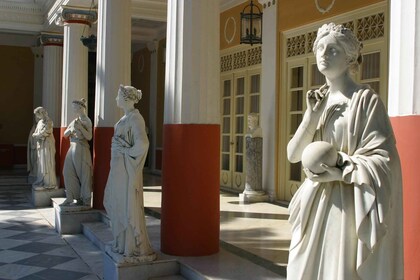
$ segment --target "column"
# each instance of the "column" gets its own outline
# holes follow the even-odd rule
[[[150,99],[149,108],[150,119],[149,136],[150,146],[149,151],[150,169],[155,172],[156,168],[156,131],[157,127],[156,123],[157,103],[157,75],[158,67],[157,69],[158,57],[158,42],[159,41],[155,40],[147,44],[147,46],[150,52],[150,65],[151,63],[150,72]]]
[[[42,46],[36,46],[38,47],[33,47],[31,48],[32,52],[34,55],[34,86],[33,105],[33,109],[42,105],[42,90],[43,68],[43,50]]]
[[[131,0],[103,0],[98,2],[97,58],[96,81],[94,133],[94,188],[93,207],[99,209],[103,209],[103,199],[104,191],[108,176],[110,165],[110,155],[111,139],[113,135],[115,123],[119,120],[123,113],[116,105],[115,99],[120,84],[129,85],[131,80]]]
[[[60,161],[60,171],[62,169],[67,151],[69,147],[69,141],[63,136],[65,130],[69,124],[75,117],[72,111],[71,102],[76,99],[79,100],[82,98],[88,99],[87,91],[88,87],[88,48],[84,46],[80,40],[82,36],[88,37],[90,25],[96,21],[97,15],[96,11],[80,7],[62,6],[62,10],[61,19],[64,25],[64,38],[63,61],[62,92],[61,128]],[[63,184],[63,179],[61,183]]]
[[[396,139],[402,168],[403,182],[404,246],[404,259],[405,279],[417,279],[420,274],[420,268],[417,261],[420,257],[420,245],[418,241],[418,232],[420,232],[420,205],[417,198],[420,197],[420,190],[418,180],[418,160],[420,156],[420,133],[418,129],[420,125],[420,77],[420,0],[409,0],[405,1],[390,1],[390,36],[389,61],[388,110]]]
[[[219,226],[220,222],[219,199],[220,145],[220,107],[219,20],[219,1],[210,0],[194,1],[184,1],[168,0],[168,9],[166,59],[163,158],[163,183],[161,225],[161,250],[165,253],[173,255],[193,256],[208,255],[219,251]]]
[[[260,124],[263,134],[263,147],[262,166],[263,190],[267,192],[271,200],[276,199],[276,173],[277,137],[276,132],[278,131],[277,126],[277,121],[276,117],[277,107],[276,89],[278,74],[276,70],[277,56],[277,28],[272,28],[277,25],[277,1],[269,0],[258,0],[263,7],[263,27],[262,62],[261,85],[261,103]]]
[[[54,125],[53,130],[56,146],[56,163],[60,163],[60,133],[61,121],[62,83],[63,61],[63,34],[42,32],[40,36],[40,41],[43,47],[44,58],[43,65],[42,94],[42,105],[47,111]],[[56,164],[56,170],[57,174],[60,174],[59,164]]]

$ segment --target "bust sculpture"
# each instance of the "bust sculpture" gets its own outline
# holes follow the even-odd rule
[[[36,140],[37,152],[37,178],[33,185],[33,189],[38,190],[49,189],[53,189],[57,188],[57,181],[55,169],[55,140],[53,134],[53,123],[49,117],[47,111],[42,107],[37,107],[34,111],[35,117],[38,121],[34,132],[31,136]]]
[[[243,193],[239,195],[240,201],[247,202],[258,202],[267,201],[268,197],[262,189],[262,149],[263,143],[261,126],[260,128],[259,124],[259,116],[253,112],[248,115],[248,131],[245,136],[246,152],[246,168],[245,189]]]
[[[157,258],[153,250],[149,240],[146,226],[143,199],[143,175],[142,173],[148,150],[149,144],[145,129],[145,122],[138,110],[134,108],[134,104],[140,101],[142,95],[140,91],[131,86],[126,86],[120,85],[116,99],[117,106],[124,110],[124,115],[116,124],[114,128],[114,135],[112,139],[110,170],[105,190],[104,205],[111,222],[112,233],[114,238],[111,249],[114,253],[122,255],[122,262],[138,262],[151,261]]]
[[[356,83],[351,77],[362,61],[361,51],[362,45],[351,30],[341,25],[330,23],[319,28],[313,47],[318,69],[326,77],[326,84],[319,89],[307,91],[307,107],[301,123],[287,146],[287,155],[290,162],[295,163],[302,161],[305,148],[315,141],[327,142],[327,156],[320,151],[315,160],[317,166],[322,168],[316,171],[304,168],[306,179],[294,195],[289,206],[292,234],[287,271],[287,278],[291,280],[300,279],[379,279],[389,280],[403,279],[402,208],[402,184],[400,163],[393,132],[385,107],[377,94],[369,86]],[[335,150],[330,154],[332,146]]]
[[[68,151],[64,162],[63,173],[66,192],[66,200],[60,205],[67,206],[91,206],[92,178],[92,162],[90,148],[88,141],[92,139],[92,125],[91,121],[86,114],[86,100],[82,98],[81,100],[74,100],[72,103],[73,110],[76,117],[68,126],[64,133],[64,137],[68,137],[70,140],[70,147]]]

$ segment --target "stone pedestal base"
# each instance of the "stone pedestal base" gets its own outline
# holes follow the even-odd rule
[[[143,261],[145,262],[124,262],[124,257],[121,255],[112,252],[108,244],[104,253],[104,280],[137,280],[146,279],[169,276],[176,275],[180,274],[180,267],[179,263],[175,260]]]
[[[64,189],[36,189],[32,188],[32,202],[35,207],[46,207],[51,206],[51,199],[57,197],[64,197],[65,193]]]
[[[265,202],[269,201],[269,196],[263,191],[244,191],[243,193],[239,194],[239,198],[240,202],[252,203],[255,202]]]
[[[52,198],[55,215],[55,227],[56,231],[60,234],[77,234],[82,232],[82,223],[89,222],[97,222],[101,220],[101,214],[99,210],[95,210],[88,206],[60,206],[60,204],[64,202],[65,198]]]

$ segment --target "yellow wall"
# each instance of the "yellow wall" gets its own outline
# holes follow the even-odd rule
[[[277,1],[278,15],[278,30],[283,31],[294,28],[314,22],[334,16],[354,10],[380,2],[384,2],[381,0],[337,0],[329,12],[322,14],[317,8],[314,0],[294,0],[292,1]],[[317,0],[321,8],[326,8],[334,0]]]
[[[29,132],[33,124],[33,105],[34,83],[34,55],[29,47],[0,46],[0,56],[1,60],[0,67],[0,96],[1,100],[0,119],[0,143],[5,144],[26,144]]]
[[[240,44],[240,14],[247,5],[249,5],[249,1],[225,11],[220,14],[220,50],[236,46]],[[234,34],[232,42],[228,43],[225,38],[225,24],[226,26],[226,36],[229,41]],[[228,20],[231,17],[233,17],[236,23],[236,31],[235,33],[234,25],[232,20]],[[258,6],[261,10],[263,12],[262,6],[256,1],[253,3]],[[228,21],[227,25],[225,23]]]

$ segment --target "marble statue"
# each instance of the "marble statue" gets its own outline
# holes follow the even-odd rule
[[[369,86],[356,83],[352,77],[362,60],[360,52],[362,45],[351,31],[343,26],[330,23],[319,28],[313,48],[318,69],[326,77],[326,84],[317,90],[309,90],[306,98],[307,108],[301,123],[287,147],[287,155],[290,162],[295,163],[301,161],[303,151],[313,141],[323,141],[331,144],[337,152],[337,161],[333,163],[320,162],[323,172],[311,172],[308,168],[303,168],[307,177],[293,197],[289,206],[292,234],[287,271],[287,278],[291,280],[300,279],[375,279],[388,280],[403,279],[402,190],[401,169],[394,136],[387,112],[379,97]]]
[[[143,175],[142,173],[148,150],[149,144],[145,129],[145,122],[138,110],[134,108],[134,104],[140,101],[142,95],[141,92],[133,87],[120,85],[116,99],[117,106],[124,110],[124,115],[116,124],[114,128],[114,135],[112,139],[110,170],[105,190],[104,201],[104,205],[111,222],[111,227],[114,239],[112,246],[112,252],[125,256],[121,262],[138,262],[151,261],[157,258],[151,246],[148,235],[146,226],[143,199]]]
[[[49,117],[47,111],[42,107],[37,107],[34,111],[35,117],[38,121],[34,132],[31,136],[36,140],[37,150],[37,157],[38,161],[37,168],[37,176],[36,180],[33,184],[33,189],[37,190],[48,189],[57,189],[57,179],[55,169],[55,142],[53,132],[53,123]]]
[[[65,206],[67,205],[74,206],[76,205],[91,206],[92,178],[93,180],[92,169],[92,162],[90,148],[88,141],[92,139],[92,125],[91,121],[86,114],[86,100],[82,98],[81,100],[74,100],[72,103],[72,107],[76,117],[68,126],[64,133],[64,137],[70,138],[70,147],[67,153],[64,163],[63,172],[66,194],[66,199],[61,205]]]
[[[36,180],[37,176],[37,167],[38,163],[37,154],[37,142],[35,138],[33,136],[33,132],[34,134],[39,119],[35,117],[35,123],[32,127],[29,133],[27,145],[27,167],[28,175],[30,179],[30,183],[33,183],[32,179]]]

